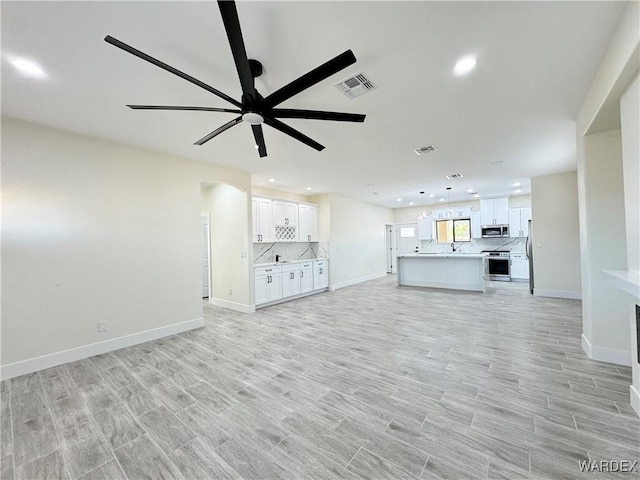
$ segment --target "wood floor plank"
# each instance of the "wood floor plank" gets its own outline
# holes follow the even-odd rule
[[[581,347],[582,323],[580,301],[531,296],[525,284],[491,282],[486,294],[398,287],[394,275],[245,314],[203,304],[206,327],[0,382],[2,478],[55,476],[92,479],[137,478],[418,478],[593,478],[591,474],[579,476],[578,461],[586,459],[636,459],[640,450],[640,421],[629,402],[630,368],[588,360]]]
[[[129,479],[175,479],[180,480],[184,479],[179,470],[159,448],[145,435],[144,435],[118,448],[114,452],[120,465]]]
[[[79,480],[111,480],[124,479],[126,478],[124,473],[120,467],[117,460],[112,460],[92,471],[81,477]]]
[[[59,450],[53,452],[33,460],[17,468],[16,478],[23,479],[58,480],[65,480],[71,478],[62,455]]]

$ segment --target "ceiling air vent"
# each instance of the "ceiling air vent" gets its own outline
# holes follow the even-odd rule
[[[417,148],[412,151],[418,155],[421,155],[437,151],[437,148],[433,145],[427,145],[429,146],[421,147]]]
[[[455,173],[446,176],[447,179],[452,179],[463,178],[463,174],[459,173]]]
[[[361,96],[373,89],[376,88],[362,71],[335,84],[336,87],[346,95],[350,99]]]

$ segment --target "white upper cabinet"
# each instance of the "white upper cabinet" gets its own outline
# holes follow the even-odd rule
[[[528,222],[531,218],[531,207],[523,207],[521,208],[513,208],[509,210],[509,231],[510,237],[524,237],[528,236]]]
[[[298,222],[298,203],[275,200],[273,203],[274,221],[275,225],[284,226],[297,226]]]
[[[448,209],[436,210],[432,210],[431,214],[432,220],[442,220],[464,218],[469,218],[471,214],[471,207],[455,207],[450,210]],[[449,216],[449,211],[451,213]]]
[[[317,242],[317,206],[310,204],[299,204],[295,202],[258,196],[253,196],[252,201],[252,212],[253,242]]]
[[[253,226],[253,242],[273,242],[275,239],[275,233],[273,213],[273,202],[271,199],[259,197],[252,197],[252,204]]]
[[[481,228],[482,223],[481,222],[481,213],[478,211],[473,211],[470,213],[471,231],[471,238],[481,238],[482,229]]]
[[[505,225],[509,223],[509,218],[508,197],[502,197],[498,198],[480,200],[480,205],[481,221],[482,225]]]
[[[418,240],[433,240],[433,221],[431,216],[425,216],[424,218],[418,215]]]
[[[298,204],[298,241],[303,242],[312,242],[317,241],[317,207],[314,205],[302,204]]]

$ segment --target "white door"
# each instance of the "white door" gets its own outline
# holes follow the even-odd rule
[[[419,245],[418,233],[417,231],[418,227],[417,223],[405,224],[399,224],[395,226],[396,230],[396,249],[397,255],[400,255],[417,252]]]
[[[268,285],[270,277],[267,275],[255,276],[255,301],[256,305],[260,304],[265,303],[269,300],[269,285]]]
[[[257,242],[273,242],[275,234],[273,211],[273,203],[270,199],[258,198],[256,207],[257,209]]]
[[[305,293],[313,291],[313,272],[312,268],[302,268],[300,272],[300,292]]]
[[[317,220],[317,208],[309,205],[299,204],[298,233],[298,241],[303,242],[307,242],[316,241],[317,234],[316,230]]]
[[[209,288],[209,221],[208,215],[201,215],[202,239],[202,297],[207,299],[210,295]]]
[[[394,238],[394,229],[393,225],[386,225],[386,257],[387,273],[395,273],[395,260],[393,240]]]

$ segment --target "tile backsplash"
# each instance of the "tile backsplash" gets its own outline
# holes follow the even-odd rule
[[[455,242],[456,251],[466,253],[480,253],[485,250],[502,250],[517,253],[524,253],[526,250],[526,237],[516,237],[512,238],[487,238],[473,239],[469,242]],[[420,240],[419,253],[430,253],[451,252],[451,244],[447,243],[438,243],[434,240]]]
[[[257,264],[275,262],[277,254],[281,257],[281,260],[289,261],[320,258],[324,259],[328,259],[328,242],[280,242],[276,243],[253,243],[254,253],[254,263]]]

